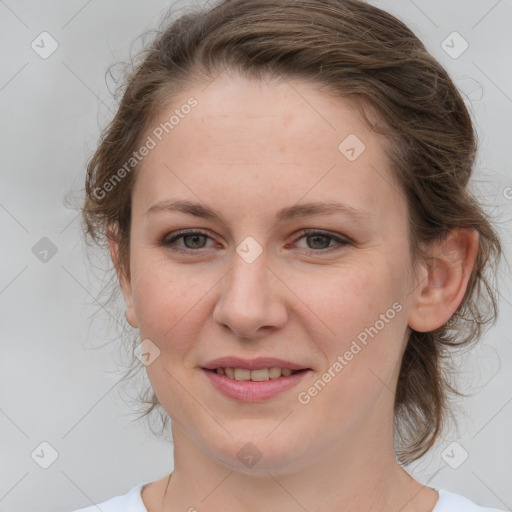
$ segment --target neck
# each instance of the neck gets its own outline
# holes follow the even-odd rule
[[[271,512],[295,512],[300,509],[310,512],[340,512],[357,510],[413,512],[430,512],[438,498],[431,488],[423,486],[404,471],[395,459],[392,443],[386,429],[376,429],[372,424],[373,436],[361,429],[346,443],[330,444],[325,452],[309,459],[303,465],[278,469],[266,468],[251,474],[219,462],[196,444],[178,427],[173,425],[175,468],[164,495],[162,511],[171,512],[182,510],[237,512],[264,510]]]

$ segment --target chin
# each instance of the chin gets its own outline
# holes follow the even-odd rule
[[[208,440],[210,444],[208,448],[213,458],[230,469],[246,475],[268,477],[268,473],[275,474],[284,474],[298,469],[302,463],[306,467],[303,456],[307,449],[307,445],[297,437],[292,436],[289,431],[284,430],[278,435],[277,430],[269,435],[269,429],[265,428],[260,431],[241,431],[240,435],[234,435],[234,438],[227,436],[221,445],[211,446],[211,439]]]

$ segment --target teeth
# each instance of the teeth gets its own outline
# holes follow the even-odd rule
[[[269,370],[267,369],[260,369],[256,370],[251,370],[250,375],[251,380],[256,381],[264,381],[269,380]],[[235,374],[235,379],[236,377],[236,372]]]
[[[246,381],[251,379],[251,371],[248,369],[243,369],[235,368],[234,371],[234,379],[237,380],[242,381],[240,380]]]
[[[269,378],[272,379],[277,378],[281,376],[281,368],[277,367],[273,367],[269,369]]]
[[[227,376],[228,378],[240,381],[246,381],[250,380],[259,382],[277,378],[284,376],[290,376],[294,371],[288,368],[272,367],[270,368],[253,370],[238,368],[217,368],[216,373]]]

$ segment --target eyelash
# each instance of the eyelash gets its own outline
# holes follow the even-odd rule
[[[338,246],[318,250],[310,249],[302,249],[309,256],[328,253],[337,250],[341,249],[344,245],[348,245],[350,242],[346,239],[330,234],[330,233],[318,230],[307,229],[301,231],[296,235],[297,237],[294,243],[307,236],[319,236],[326,237],[338,242]],[[207,233],[201,231],[197,231],[187,231],[178,233],[170,239],[164,239],[161,244],[161,245],[166,247],[175,252],[188,254],[205,250],[204,248],[200,249],[185,249],[174,246],[171,245],[178,240],[187,236],[199,235],[210,238]]]

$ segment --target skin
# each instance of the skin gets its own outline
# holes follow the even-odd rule
[[[141,495],[149,512],[197,509],[203,511],[374,511],[431,512],[438,498],[437,492],[413,479],[397,464],[393,450],[392,419],[394,392],[409,330],[430,331],[446,323],[462,300],[477,252],[478,238],[474,230],[454,230],[445,241],[429,248],[436,264],[429,270],[423,265],[414,274],[408,246],[408,214],[405,200],[389,169],[384,147],[386,141],[367,127],[348,101],[328,97],[313,84],[297,80],[258,81],[225,72],[206,87],[202,84],[176,99],[173,108],[163,111],[155,126],[193,95],[199,104],[141,161],[133,194],[129,276],[118,269],[130,324],[140,329],[141,340],[150,339],[161,353],[146,369],[152,386],[172,421],[175,467],[168,487],[168,475],[144,488]],[[267,401],[247,403],[228,398],[214,389],[199,367],[211,359],[228,355],[244,357],[273,356],[297,362],[313,370],[299,385]],[[296,396],[318,380],[366,327],[372,326],[397,301],[403,307],[306,406]],[[296,203],[338,201],[368,212],[368,217],[358,221],[340,213],[312,216],[275,223],[275,212]],[[166,211],[145,214],[152,205],[171,198],[199,202],[217,211],[226,222]],[[160,243],[171,234],[189,228],[204,230],[209,238],[179,238],[174,245],[190,252],[183,255]],[[355,161],[349,161],[337,147],[350,134],[355,134],[367,147]],[[259,243],[264,252],[249,265],[235,250],[248,235]],[[263,454],[255,465],[247,468],[236,454],[249,441]],[[324,230],[349,242],[342,245],[334,239],[297,235],[304,228]],[[117,267],[117,243],[111,242],[112,258]]]

